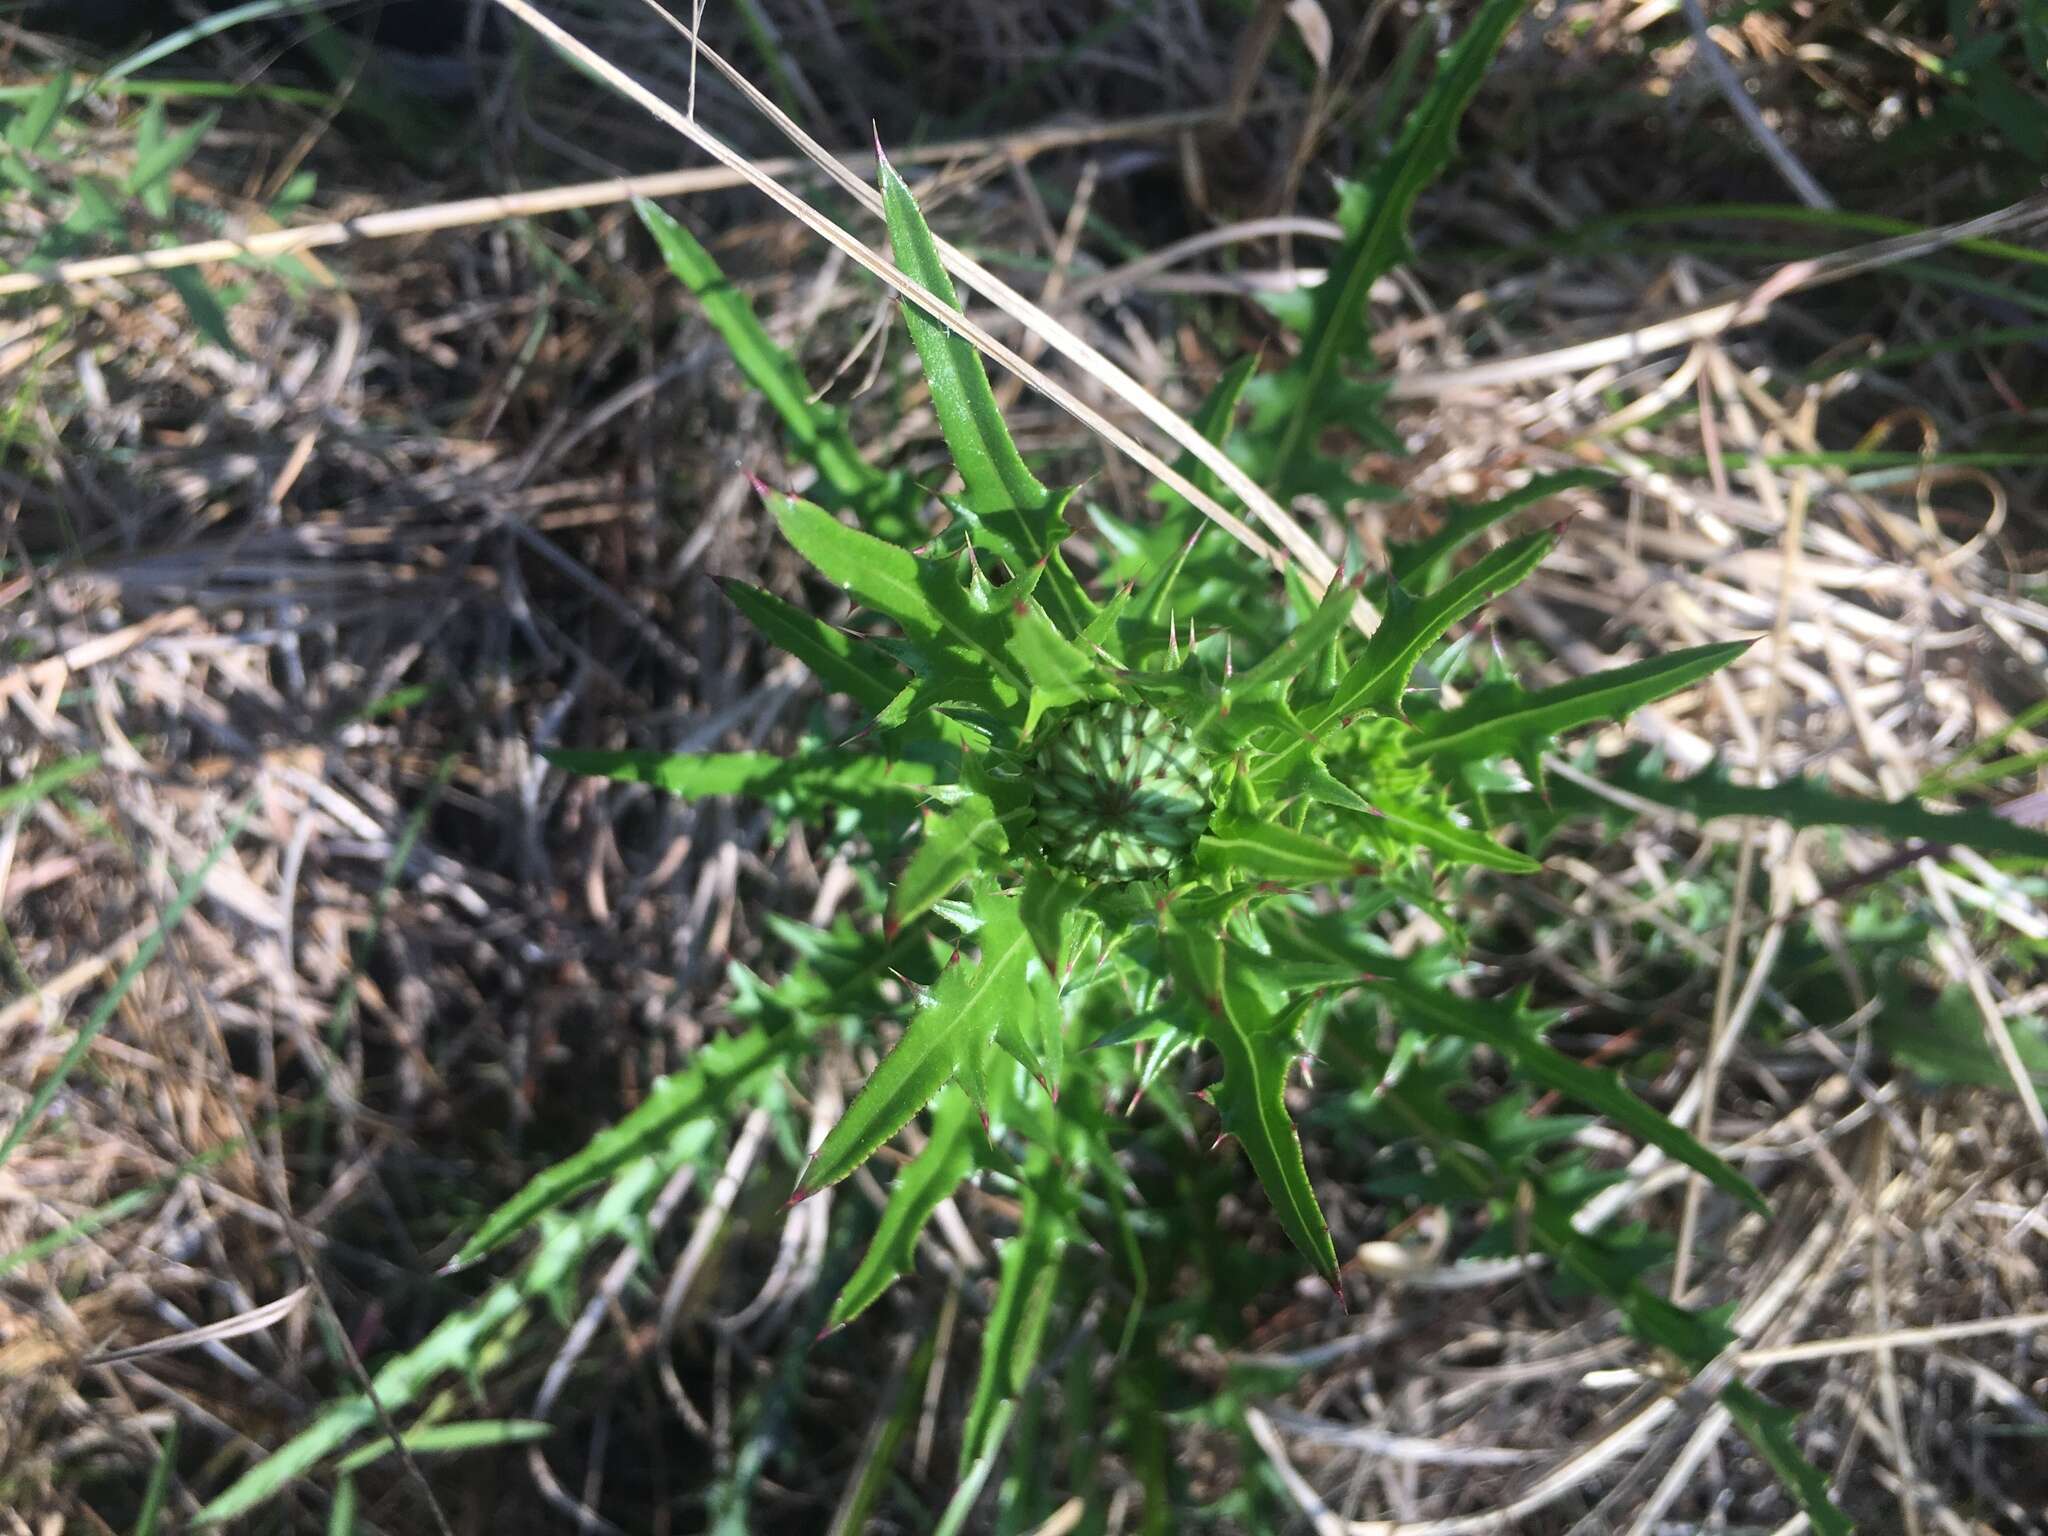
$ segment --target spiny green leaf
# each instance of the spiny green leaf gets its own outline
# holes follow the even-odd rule
[[[962,478],[969,504],[983,514],[1004,508],[1040,508],[1051,496],[1025,465],[1010,436],[993,393],[978,349],[913,303],[905,302],[901,308],[923,367],[943,433]],[[898,266],[947,308],[958,309],[956,292],[912,193],[888,161],[878,153],[878,176],[893,255]]]
[[[825,1329],[835,1330],[859,1315],[913,1266],[917,1238],[935,1211],[973,1171],[977,1161],[974,1105],[967,1094],[957,1089],[942,1089],[933,1109],[930,1136],[924,1149],[895,1178],[875,1234],[858,1268],[834,1302]]]
[[[730,1117],[783,1066],[797,1040],[756,1028],[700,1046],[683,1071],[657,1080],[645,1099],[631,1113],[591,1138],[582,1149],[530,1179],[520,1191],[493,1211],[459,1252],[453,1264],[462,1267],[484,1256],[569,1199],[616,1173],[619,1169],[672,1142],[695,1122]]]
[[[978,962],[957,961],[942,975],[927,1005],[913,1015],[900,1040],[883,1060],[812,1159],[791,1199],[794,1203],[848,1176],[931,1100],[969,1054],[989,1041],[1000,1019],[1023,1006],[1031,943],[1010,899],[995,905],[980,934],[982,952]]]
[[[1476,831],[1461,827],[1419,805],[1404,805],[1390,801],[1375,806],[1378,817],[1389,829],[1445,858],[1515,874],[1533,873],[1542,867],[1539,862]]]
[[[952,644],[980,654],[999,678],[1021,695],[1027,686],[1006,653],[1004,631],[987,609],[979,606],[949,569],[845,524],[816,504],[764,488],[763,495],[787,539],[810,563],[863,604],[894,619],[913,640],[929,644]]]
[[[1064,975],[1063,937],[1068,916],[1078,909],[1087,887],[1077,878],[1043,863],[1034,863],[1026,874],[1020,894],[1020,917],[1048,974],[1058,979]]]
[[[1983,853],[2048,859],[2048,834],[1986,809],[1937,812],[1912,799],[1893,801],[1864,800],[1838,793],[1811,779],[1796,779],[1767,787],[1739,785],[1710,770],[1676,783],[1648,774],[1632,774],[1621,784],[1628,792],[1703,818],[1750,816],[1782,820],[1796,827],[1836,826],[1857,827],[1900,839],[1917,839],[1936,845],[1968,847]]]
[[[1738,641],[1690,647],[1530,693],[1513,685],[1483,690],[1460,708],[1425,718],[1406,745],[1411,756],[1441,756],[1463,760],[1497,756],[1521,756],[1564,732],[1592,722],[1617,719],[1712,674],[1741,656],[1753,642]]]
[[[1440,639],[1445,630],[1493,597],[1519,583],[1547,556],[1556,541],[1550,534],[1534,534],[1509,542],[1473,563],[1437,592],[1417,599],[1398,586],[1391,588],[1384,618],[1333,698],[1310,714],[1307,721],[1312,730],[1367,707],[1384,709],[1397,706],[1422,655]]]
[[[719,795],[744,795],[762,799],[785,797],[805,813],[823,810],[856,797],[899,795],[908,800],[920,799],[936,775],[930,765],[851,753],[821,751],[789,759],[764,753],[684,754],[637,749],[591,749],[551,748],[541,755],[566,771],[647,784],[688,799]]]
[[[1312,835],[1272,822],[1248,819],[1219,813],[1207,834],[1196,847],[1197,863],[1205,872],[1292,884],[1305,884],[1344,879],[1370,872],[1370,864],[1355,854]]]
[[[1449,574],[1449,558],[1482,532],[1521,509],[1570,489],[1596,487],[1612,483],[1613,475],[1602,470],[1578,469],[1534,477],[1525,485],[1494,500],[1474,506],[1450,502],[1442,527],[1435,533],[1417,542],[1396,542],[1389,545],[1389,576],[1393,581],[1420,595],[1434,591]]]
[[[1070,698],[1097,669],[1056,631],[1032,599],[1021,599],[1007,606],[983,602],[944,564],[926,559],[839,522],[830,512],[799,499],[763,490],[785,536],[820,571],[846,588],[857,600],[895,619],[914,640],[929,646],[959,646],[976,655],[987,670],[1021,696],[1036,687],[1049,697]]]
[[[889,920],[898,927],[913,921],[954,890],[971,873],[1007,850],[1007,838],[995,807],[984,795],[970,794],[948,810],[927,814],[924,838],[890,895]]]
[[[1307,1174],[1298,1137],[1285,1105],[1285,1086],[1299,1047],[1295,1025],[1306,999],[1275,1016],[1244,974],[1243,963],[1229,959],[1219,930],[1168,921],[1165,936],[1169,964],[1188,1016],[1223,1059],[1224,1077],[1211,1093],[1227,1133],[1243,1146],[1283,1228],[1343,1303],[1344,1298],[1334,1248]]]
[[[1423,1022],[1438,1032],[1486,1044],[1508,1058],[1523,1078],[1556,1091],[1614,1121],[1616,1125],[1696,1171],[1761,1214],[1770,1215],[1769,1206],[1755,1186],[1727,1162],[1630,1092],[1617,1072],[1585,1066],[1542,1041],[1537,1032],[1539,1021],[1530,1019],[1514,1001],[1463,998],[1393,978],[1382,978],[1371,984],[1411,1026]]]
[[[1398,141],[1378,163],[1363,189],[1364,212],[1355,234],[1344,244],[1327,282],[1315,291],[1313,319],[1301,356],[1288,372],[1293,404],[1263,467],[1265,482],[1282,495],[1292,494],[1304,477],[1319,428],[1331,418],[1331,404],[1343,380],[1338,367],[1341,357],[1363,348],[1367,333],[1366,301],[1373,284],[1408,255],[1407,226],[1418,195],[1439,174],[1452,152],[1457,125],[1491,61],[1527,0],[1487,0],[1465,32],[1441,55],[1437,75],[1407,120]]]
[[[1268,688],[1283,687],[1314,663],[1324,654],[1349,620],[1363,579],[1343,580],[1332,581],[1311,616],[1288,635],[1280,645],[1234,681],[1236,689],[1242,695],[1253,696]]]
[[[902,686],[903,675],[881,652],[764,590],[730,580],[722,585],[728,598],[777,645],[806,664],[826,689],[847,694],[871,713],[884,709]]]
[[[1732,1382],[1721,1391],[1720,1402],[1738,1428],[1787,1487],[1819,1536],[1853,1536],[1854,1524],[1831,1500],[1827,1477],[1801,1453],[1794,1435],[1798,1415],[1769,1401],[1741,1382]]]
[[[457,1374],[474,1376],[477,1365],[530,1311],[534,1303],[548,1298],[573,1281],[596,1244],[627,1236],[670,1173],[688,1159],[702,1157],[710,1141],[708,1124],[694,1137],[677,1137],[656,1154],[642,1157],[620,1169],[603,1198],[573,1218],[553,1223],[531,1258],[513,1275],[493,1286],[475,1302],[440,1321],[417,1345],[381,1365],[371,1378],[377,1400],[387,1413],[397,1414],[419,1399],[438,1379]],[[357,1394],[331,1401],[307,1427],[253,1466],[192,1518],[197,1528],[235,1519],[280,1493],[377,1421],[368,1398]]]

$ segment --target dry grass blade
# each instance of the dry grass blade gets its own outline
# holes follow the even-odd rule
[[[2025,234],[2048,221],[2048,194],[2027,199],[1991,213],[1904,235],[1863,243],[1829,255],[1787,263],[1760,283],[1682,314],[1609,335],[1525,355],[1493,359],[1457,369],[1396,373],[1389,384],[1390,398],[1411,400],[1438,399],[1646,359],[1660,352],[1695,343],[1763,322],[1777,302],[1789,295],[1911,261],[1969,240]]]
[[[267,1329],[291,1314],[311,1290],[310,1285],[302,1285],[286,1295],[255,1309],[216,1323],[188,1330],[143,1344],[94,1354],[80,1362],[82,1368],[112,1365],[241,1337]]]
[[[214,262],[264,259],[361,241],[397,238],[624,203],[636,199],[687,196],[748,185],[746,174],[722,165],[567,184],[530,191],[425,204],[311,224],[58,263],[46,269],[0,274],[0,298],[57,286],[83,286],[118,278],[171,271]],[[910,148],[896,158],[905,164],[942,163],[962,157],[994,153],[1025,157],[1072,146],[1160,136],[1203,125],[1221,115],[1221,109],[1162,113],[1098,123],[1047,126],[1021,133],[953,140]],[[786,157],[757,163],[758,170],[776,177],[804,175],[814,168],[805,157]],[[872,151],[849,151],[834,158],[849,169],[871,174],[876,164]]]
[[[587,70],[732,169],[820,237],[1074,417],[1271,564],[1281,567],[1284,557],[1240,519],[1126,431],[962,313],[938,303],[925,289],[798,197],[777,180],[523,0],[497,1]],[[1292,517],[1219,449],[1083,339],[945,241],[935,242],[947,270],[1069,359],[1217,476],[1278,540],[1319,595],[1336,576],[1336,565]],[[699,43],[700,54],[734,81],[809,157],[879,217],[880,199],[747,84],[718,54]],[[1358,628],[1370,634],[1378,615],[1360,599],[1353,613]]]

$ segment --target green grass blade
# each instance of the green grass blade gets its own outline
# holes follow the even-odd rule
[[[140,945],[86,1019],[52,1073],[35,1090],[27,1107],[0,1141],[0,1167],[4,1165],[52,1103],[139,976],[155,959],[170,935],[199,896],[211,871],[235,841],[257,802],[252,797],[237,810],[223,835],[213,844],[196,868],[183,880],[154,930]]]
[[[406,1450],[418,1454],[443,1453],[530,1443],[547,1438],[553,1431],[551,1425],[537,1420],[501,1419],[423,1426],[404,1431],[401,1437]],[[395,1448],[387,1438],[365,1446],[341,1460],[338,1470],[344,1477],[360,1471],[392,1454]]]
[[[0,814],[5,814],[19,807],[33,804],[59,788],[95,770],[102,760],[98,752],[89,752],[58,761],[31,775],[28,779],[0,790]]]
[[[155,1536],[168,1494],[170,1477],[174,1469],[179,1436],[179,1421],[173,1418],[168,1425],[156,1459],[153,1463],[133,1529],[135,1536]]]
[[[857,1269],[833,1303],[826,1325],[827,1332],[845,1325],[880,1298],[895,1281],[913,1268],[917,1238],[936,1210],[973,1172],[977,1162],[975,1105],[966,1092],[953,1088],[942,1090],[933,1108],[931,1132],[925,1149],[895,1177],[876,1232]]]
[[[297,13],[306,9],[306,0],[250,0],[243,4],[203,19],[151,43],[105,70],[97,78],[95,85],[116,82],[147,68],[197,42],[244,24],[273,16]]]
[[[711,255],[684,226],[651,201],[636,198],[634,207],[672,272],[698,300],[706,318],[724,340],[742,374],[776,412],[798,450],[842,500],[862,506],[878,496],[902,496],[898,480],[871,466],[855,444],[839,412],[813,402],[809,386],[793,358],[768,335],[747,299],[730,283]]]

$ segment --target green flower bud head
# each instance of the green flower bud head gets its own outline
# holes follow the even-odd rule
[[[1167,876],[1184,861],[1210,821],[1212,771],[1191,736],[1153,705],[1112,701],[1079,707],[1059,723],[1038,747],[1034,790],[1042,848],[1048,860],[1096,881],[1129,881]]]

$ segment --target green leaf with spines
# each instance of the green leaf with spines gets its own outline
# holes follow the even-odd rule
[[[974,1171],[978,1162],[974,1101],[959,1089],[942,1089],[933,1106],[930,1133],[924,1149],[893,1179],[879,1225],[858,1267],[832,1305],[825,1328],[835,1330],[858,1316],[913,1266],[917,1238],[938,1208]]]
[[[779,647],[804,663],[828,691],[845,693],[870,712],[883,711],[903,687],[903,674],[884,654],[864,642],[765,591],[737,581],[725,581],[722,589],[738,609]]]
[[[1818,1536],[1852,1536],[1856,1526],[1831,1499],[1827,1477],[1802,1454],[1794,1437],[1797,1415],[1769,1401],[1739,1380],[1722,1389],[1719,1400],[1745,1438],[1754,1446],[1788,1490]]]
[[[541,755],[564,771],[650,785],[692,801],[709,796],[738,795],[786,804],[798,815],[822,815],[845,805],[899,797],[907,806],[923,798],[936,776],[931,765],[861,754],[821,750],[790,758],[763,753],[687,754],[645,749],[597,749],[549,748]]]
[[[1036,687],[1052,697],[1068,697],[1097,672],[1093,664],[1056,631],[1031,598],[1004,605],[996,593],[985,602],[944,563],[924,558],[845,524],[817,505],[764,488],[762,492],[786,537],[809,562],[865,605],[894,619],[922,647],[956,648],[977,658],[986,671],[1020,698]],[[987,706],[1000,710],[1009,702],[992,687],[983,690]],[[1031,631],[1024,644],[1018,644],[1019,629]]]
[[[466,1266],[500,1246],[561,1204],[673,1141],[693,1125],[728,1120],[781,1070],[798,1039],[755,1028],[699,1046],[686,1069],[657,1081],[637,1108],[591,1139],[579,1152],[547,1168],[491,1213],[462,1247],[453,1263]]]
[[[1324,839],[1271,820],[1239,817],[1219,813],[1207,834],[1196,846],[1197,865],[1210,875],[1237,875],[1246,879],[1300,885],[1342,880],[1370,873],[1371,864],[1354,853]]]
[[[1610,775],[1610,782],[1629,793],[1705,819],[1741,816],[1777,819],[1796,827],[1852,827],[1903,840],[1915,839],[1937,846],[1967,847],[1982,853],[2048,859],[2048,833],[1993,811],[1974,809],[1947,812],[1934,810],[1914,799],[1879,801],[1844,795],[1810,779],[1798,778],[1767,786],[1739,785],[1712,768],[1677,782],[1638,768]],[[1591,800],[1590,792],[1560,789]]]
[[[1286,1083],[1300,1049],[1296,1028],[1307,998],[1275,1015],[1245,972],[1242,955],[1228,950],[1218,927],[1185,925],[1170,908],[1164,936],[1169,963],[1189,1024],[1216,1048],[1224,1063],[1224,1077],[1211,1093],[1226,1132],[1243,1146],[1284,1230],[1342,1302],[1343,1294],[1334,1248],[1307,1174],[1299,1139],[1285,1104]]]
[[[1363,654],[1341,682],[1335,696],[1306,714],[1311,730],[1366,708],[1388,710],[1398,707],[1416,665],[1449,627],[1528,576],[1555,546],[1553,535],[1534,534],[1509,542],[1472,563],[1436,592],[1416,598],[1398,586],[1390,588],[1383,620],[1367,642]]]
[[[1757,1188],[1731,1165],[1629,1091],[1617,1072],[1590,1067],[1565,1055],[1539,1038],[1545,1020],[1529,1012],[1521,1000],[1487,1000],[1464,998],[1394,978],[1373,981],[1369,990],[1385,999],[1404,1022],[1487,1045],[1505,1056],[1524,1079],[1544,1086],[1608,1117],[1620,1128],[1695,1171],[1760,1214],[1770,1215],[1770,1208]]]
[[[911,1017],[898,1043],[883,1059],[807,1166],[791,1201],[800,1200],[850,1175],[935,1096],[971,1051],[979,1050],[994,1034],[999,1020],[1025,1006],[1026,970],[1032,947],[1011,897],[991,903],[978,937],[982,949],[978,961],[958,960],[942,974],[927,1003]]]
[[[1577,469],[1533,477],[1528,483],[1493,500],[1475,505],[1447,502],[1442,527],[1420,541],[1390,543],[1388,578],[1418,595],[1434,592],[1450,576],[1450,557],[1489,528],[1529,506],[1567,490],[1596,488],[1614,483],[1614,476],[1605,470]]]
[[[1237,693],[1252,698],[1270,689],[1283,692],[1304,671],[1322,657],[1350,620],[1363,582],[1362,578],[1340,578],[1331,582],[1310,617],[1293,630],[1281,644],[1233,681]]]
[[[1064,976],[1066,965],[1064,943],[1070,916],[1078,909],[1086,888],[1082,879],[1041,863],[1033,863],[1026,872],[1020,893],[1020,917],[1048,974],[1057,979]]]
[[[1484,688],[1459,708],[1422,718],[1407,745],[1410,755],[1470,760],[1501,756],[1523,759],[1564,732],[1592,723],[1621,718],[1641,707],[1683,689],[1733,662],[1750,648],[1752,640],[1703,645],[1664,654],[1531,693],[1512,683]]]
[[[1288,409],[1277,433],[1261,454],[1262,482],[1283,499],[1315,487],[1327,495],[1352,490],[1340,474],[1336,487],[1322,483],[1332,471],[1316,454],[1317,432],[1336,417],[1335,407],[1349,382],[1338,367],[1343,357],[1363,350],[1368,333],[1366,303],[1373,283],[1409,256],[1408,225],[1417,197],[1440,172],[1452,153],[1457,126],[1497,51],[1526,6],[1526,0],[1486,0],[1464,32],[1440,55],[1437,75],[1406,120],[1399,139],[1378,162],[1357,196],[1353,225],[1325,283],[1315,289],[1312,321],[1299,358],[1281,378]],[[1355,428],[1360,419],[1356,411],[1346,413]]]
[[[1423,804],[1403,804],[1389,799],[1374,807],[1378,820],[1402,839],[1425,848],[1443,858],[1514,874],[1530,874],[1542,868],[1538,861],[1503,845],[1478,831],[1459,826]]]
[[[941,812],[927,812],[923,839],[892,891],[889,904],[889,922],[898,926],[913,922],[950,893],[973,872],[1000,858],[1009,848],[1002,818],[986,795],[974,794]]]

